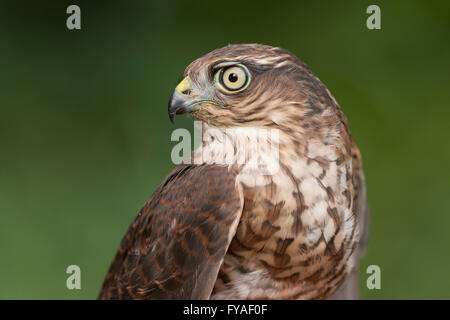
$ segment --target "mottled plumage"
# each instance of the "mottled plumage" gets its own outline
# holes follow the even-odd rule
[[[214,51],[193,62],[184,73],[185,78],[174,93],[169,104],[169,115],[190,112],[194,118],[203,121],[204,130],[214,128],[216,133],[193,153],[196,162],[176,167],[140,211],[124,237],[103,285],[100,298],[107,299],[294,299],[357,298],[357,271],[359,260],[364,251],[368,232],[368,213],[360,153],[349,132],[347,120],[333,96],[305,64],[286,50],[262,45],[231,45]],[[224,136],[234,140],[240,135],[238,128],[276,129],[280,133],[277,143],[269,137],[266,142],[279,148],[279,170],[269,175],[237,161],[235,144],[232,161],[225,164],[217,161],[217,150],[226,149]],[[271,154],[261,151],[258,157],[270,158]],[[241,86],[233,87],[237,83],[247,74]]]

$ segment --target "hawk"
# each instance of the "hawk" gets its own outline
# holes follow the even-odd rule
[[[101,299],[358,299],[357,274],[359,261],[365,250],[368,231],[368,209],[360,153],[349,131],[347,118],[331,93],[303,62],[285,49],[257,44],[238,44],[217,49],[194,61],[186,69],[182,80],[171,96],[168,109],[170,119],[179,114],[188,113],[202,123],[203,129],[213,129],[225,135],[210,135],[191,156],[197,160],[179,165],[169,174],[141,209],[127,231],[114,258],[99,295]],[[275,158],[262,147],[256,157],[275,160],[278,168],[271,173],[237,160],[237,153],[250,151],[254,146],[246,143],[231,145],[232,154],[228,162],[219,161],[216,150],[227,149],[224,137],[237,141],[248,128],[278,131],[277,140],[267,137],[270,146],[278,150]]]

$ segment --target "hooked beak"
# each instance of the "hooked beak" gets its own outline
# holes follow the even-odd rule
[[[192,94],[193,89],[192,89],[189,77],[186,77],[180,82],[171,96],[168,106],[168,110],[169,118],[173,124],[175,115],[189,113],[199,110],[205,107],[216,109],[224,108],[225,105],[212,99],[206,98],[202,98]]]
[[[174,91],[170,98],[168,106],[168,111],[169,117],[172,123],[175,115],[179,114],[183,114],[192,112],[194,107],[199,100],[194,99],[190,94],[192,90],[189,77],[186,77],[180,82]]]

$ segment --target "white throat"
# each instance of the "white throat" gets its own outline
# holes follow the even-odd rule
[[[201,126],[202,138],[199,146],[194,152],[192,161],[196,164],[215,164],[231,166],[238,166],[241,171],[246,170],[265,175],[271,175],[276,173],[279,168],[279,130],[260,127],[234,127],[224,128],[212,127],[204,123]]]

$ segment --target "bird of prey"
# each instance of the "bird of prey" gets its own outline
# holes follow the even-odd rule
[[[217,49],[192,62],[186,69],[182,80],[171,96],[168,109],[171,121],[178,114],[189,113],[206,128],[226,132],[229,138],[238,138],[239,129],[256,128],[263,130],[278,130],[278,140],[269,141],[277,151],[278,170],[269,173],[246,169],[246,165],[232,157],[227,163],[218,161],[214,151],[224,147],[224,139],[212,138],[201,143],[201,150],[209,150],[196,160],[178,165],[167,177],[143,206],[125,234],[101,289],[99,299],[358,299],[357,281],[359,260],[365,251],[368,231],[368,212],[360,152],[349,131],[347,119],[335,99],[324,85],[305,64],[287,50],[259,44],[238,44]],[[271,157],[263,149],[258,157]]]

